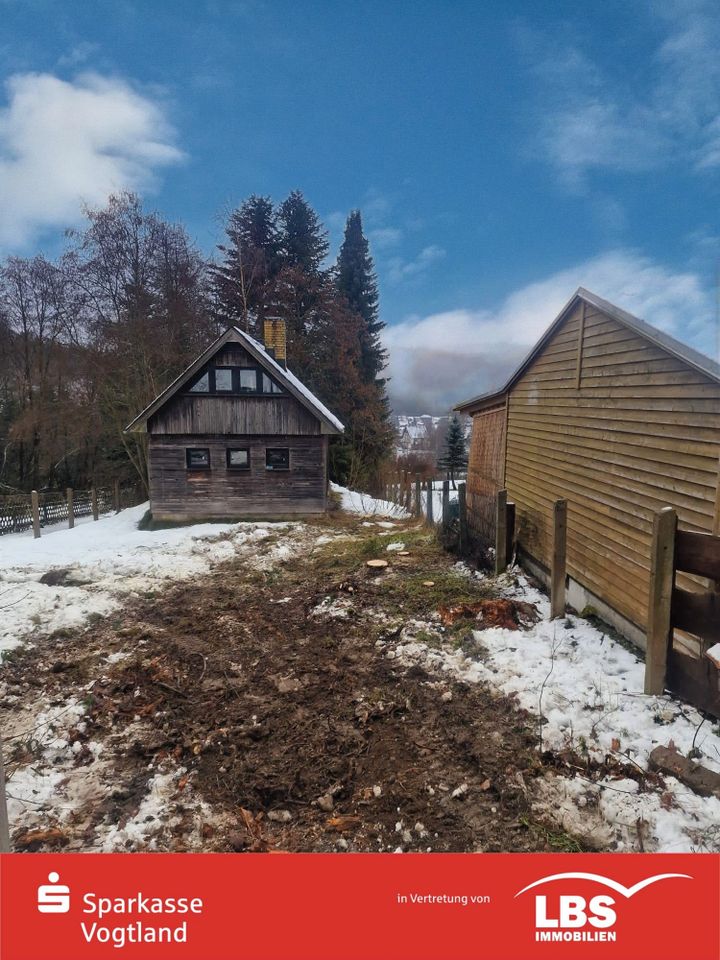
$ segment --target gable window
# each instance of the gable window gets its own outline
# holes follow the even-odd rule
[[[290,453],[288,448],[266,448],[266,470],[288,470],[290,466]]]
[[[201,470],[210,470],[210,453],[209,448],[186,448],[186,463],[188,469]]]
[[[250,466],[250,457],[249,448],[228,448],[226,452],[227,466],[229,469],[240,470],[249,470]]]
[[[230,367],[217,367],[215,370],[215,390],[218,392],[233,392],[233,369]]]
[[[262,393],[281,393],[283,392],[282,388],[271,379],[268,375],[263,372],[262,375]]]
[[[240,368],[239,373],[239,386],[240,392],[257,392],[257,385],[258,373],[257,369]]]
[[[210,385],[209,372],[205,372],[202,376],[198,378],[190,388],[190,392],[199,393],[209,393],[210,389]]]
[[[189,393],[216,395],[245,394],[249,393],[267,395],[281,394],[285,391],[266,373],[260,367],[211,366],[207,370],[196,378],[192,385],[187,388]]]

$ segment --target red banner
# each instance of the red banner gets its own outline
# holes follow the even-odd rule
[[[720,855],[409,855],[164,855],[13,855],[0,857],[0,957],[4,960],[78,960],[111,957],[204,960],[436,960],[605,957],[638,960],[720,960]]]

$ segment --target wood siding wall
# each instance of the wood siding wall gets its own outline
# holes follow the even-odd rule
[[[300,403],[288,394],[268,396],[195,394],[181,391],[170,399],[148,420],[148,433],[153,434],[219,434],[266,435],[271,434],[316,436],[321,434],[321,422]],[[258,366],[257,362],[239,344],[228,343],[212,359],[213,366]]]
[[[191,436],[151,435],[149,439],[149,471],[151,508],[154,519],[186,520],[190,519],[267,516],[320,513],[326,509],[327,472],[327,437],[304,437],[284,435],[255,436],[243,435],[228,436],[198,435]],[[267,471],[264,452],[268,448],[287,447],[290,451],[290,470]],[[211,470],[187,470],[186,451],[187,447],[205,447],[210,449]],[[230,447],[250,447],[250,470],[228,470],[225,451]]]
[[[468,525],[471,535],[483,543],[495,544],[496,495],[504,486],[506,406],[500,406],[474,414],[468,462],[468,477],[466,486]]]
[[[267,435],[272,434],[318,436],[321,430],[319,421],[294,399],[288,396],[217,396],[180,394],[173,398],[151,418],[148,424],[148,432],[152,435],[169,434],[173,435],[184,434],[200,435],[217,434]]]
[[[228,343],[218,351],[212,359],[212,364],[219,366],[239,366],[250,367],[257,366],[257,362],[239,343]]]
[[[520,544],[539,562],[548,567],[552,548],[552,503],[560,497],[568,500],[568,574],[644,631],[647,620],[652,514],[667,504],[676,508],[683,529],[711,532],[717,491],[720,450],[720,385],[588,305],[581,339],[581,306],[565,321],[511,391],[509,399],[505,484],[516,505]]]

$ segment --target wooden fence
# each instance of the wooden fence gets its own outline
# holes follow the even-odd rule
[[[654,516],[650,594],[650,612],[647,635],[645,693],[662,694],[666,688],[715,716],[720,718],[720,656],[708,655],[710,648],[720,642],[720,536],[677,529],[677,513],[668,506]],[[692,656],[676,642],[676,630],[699,639],[699,656]],[[698,585],[693,591],[677,585],[677,573],[689,574],[709,582],[709,586]]]
[[[100,487],[87,490],[75,490],[69,487],[64,491],[34,491],[30,494],[16,494],[0,497],[0,535],[22,532],[32,529],[35,536],[39,536],[41,528],[67,521],[69,527],[73,527],[75,519],[90,516],[94,517],[135,505],[143,501],[144,495],[138,486],[126,484],[122,486],[117,480],[112,487]]]
[[[659,695],[668,690],[716,717],[720,717],[720,536],[677,529],[677,513],[668,507],[655,514],[651,563],[650,608],[646,648],[645,693]],[[564,616],[566,608],[567,501],[555,500],[553,513],[551,565],[548,574],[552,618]],[[523,546],[515,542],[514,505],[508,502],[506,491],[502,490],[496,494],[493,526],[496,575],[503,572],[512,559],[513,551]],[[678,575],[682,575],[683,586],[678,585]],[[693,655],[693,647],[700,653]]]

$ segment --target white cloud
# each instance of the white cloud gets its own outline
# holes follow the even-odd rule
[[[389,226],[369,230],[368,238],[370,242],[376,249],[386,249],[397,245],[403,239],[403,232],[400,228]]]
[[[446,251],[438,245],[432,244],[422,249],[415,258],[408,260],[397,257],[390,259],[388,263],[388,276],[392,283],[399,283],[423,273],[432,265],[445,257]]]
[[[140,189],[151,184],[154,170],[181,159],[182,154],[173,144],[173,132],[160,106],[122,81],[88,73],[68,82],[48,74],[17,74],[6,82],[8,105],[0,110],[0,247],[15,251],[25,246],[44,229],[69,226],[78,220],[82,203],[102,203],[110,193],[124,189]]]
[[[390,400],[396,412],[419,413],[442,413],[461,400],[501,386],[580,285],[711,355],[716,351],[713,297],[694,273],[674,272],[633,251],[617,250],[604,254],[528,285],[510,294],[497,309],[458,309],[423,317],[413,317],[385,329],[384,341],[389,351]]]
[[[664,25],[666,33],[642,71],[604,70],[576,47],[582,46],[582,38],[573,38],[573,49],[558,50],[556,37],[549,44],[533,38],[529,52],[540,81],[539,141],[545,154],[570,186],[581,186],[588,171],[602,169],[637,172],[676,162],[700,169],[720,165],[720,58],[716,55],[720,40],[720,18],[714,0],[664,0],[653,10],[657,24]]]

